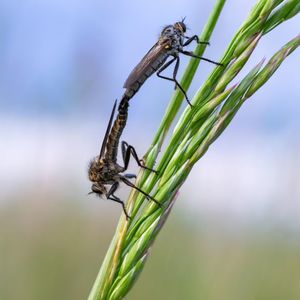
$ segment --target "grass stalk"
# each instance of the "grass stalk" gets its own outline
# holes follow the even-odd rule
[[[122,214],[115,234],[98,275],[89,296],[89,300],[122,299],[129,291],[142,270],[149,253],[150,247],[167,218],[174,203],[175,196],[189,174],[194,165],[206,152],[212,144],[228,126],[244,102],[266,83],[287,57],[300,46],[300,36],[295,37],[274,54],[272,58],[264,65],[264,60],[260,61],[240,82],[234,82],[237,75],[244,67],[256,47],[263,37],[284,22],[295,16],[300,10],[299,0],[259,0],[230,43],[222,58],[223,67],[216,67],[192,99],[193,108],[187,107],[182,114],[175,128],[165,151],[156,168],[160,174],[157,175],[148,171],[141,171],[138,176],[136,184],[144,191],[150,193],[161,203],[162,208],[151,202],[146,202],[144,196],[132,190],[127,203],[127,210],[133,218],[128,222]],[[161,124],[145,157],[146,164],[150,167],[154,166],[165,138],[183,101],[183,94],[176,90],[172,97]],[[207,42],[211,36],[226,0],[218,0],[199,39]],[[185,90],[189,88],[200,61],[191,59],[183,76],[181,83]],[[198,55],[203,55],[206,45],[198,45],[194,52]]]

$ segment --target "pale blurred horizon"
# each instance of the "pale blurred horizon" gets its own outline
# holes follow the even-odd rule
[[[231,124],[222,138],[213,145],[203,159],[196,166],[180,193],[184,200],[178,200],[183,214],[197,214],[203,218],[213,218],[217,217],[228,223],[227,216],[233,222],[248,222],[253,225],[266,220],[278,223],[285,228],[300,230],[300,187],[297,173],[300,168],[300,142],[294,139],[296,132],[283,131],[279,133],[267,134],[246,130],[245,135]],[[104,132],[106,125],[104,121],[101,128],[96,129],[99,124],[90,122],[84,126],[70,122],[55,122],[45,119],[41,121],[31,120],[20,124],[2,120],[4,127],[0,129],[0,134],[6,142],[6,147],[1,149],[2,167],[5,172],[1,172],[2,194],[0,205],[6,205],[10,198],[27,186],[38,189],[42,187],[46,190],[61,187],[72,190],[72,185],[68,186],[65,181],[76,183],[76,189],[82,199],[81,206],[90,205],[85,201],[99,201],[98,197],[91,199],[85,197],[91,186],[87,178],[87,169],[89,161],[97,154],[101,140],[96,140],[99,136],[98,132]],[[144,132],[141,127],[134,136],[125,130],[126,140],[131,142],[135,140],[137,136],[143,136]],[[139,138],[138,150],[142,155],[145,151],[150,142],[150,136],[146,142]],[[135,164],[131,162],[131,169],[137,171]],[[13,130],[6,131],[8,127]],[[29,135],[24,136],[23,131]]]

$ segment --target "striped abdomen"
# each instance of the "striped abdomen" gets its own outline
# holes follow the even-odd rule
[[[159,55],[155,56],[149,51],[149,52],[142,60],[133,70],[124,84],[124,88],[127,88],[122,98],[126,97],[128,101],[136,94],[145,81],[163,65],[167,59],[169,55],[168,53],[164,52],[159,53]]]
[[[108,161],[116,162],[117,160],[117,156],[119,144],[120,137],[126,125],[128,113],[128,107],[129,105],[127,101],[121,101],[120,105],[118,109],[118,114],[116,119],[112,127],[109,135],[106,147],[105,158]]]

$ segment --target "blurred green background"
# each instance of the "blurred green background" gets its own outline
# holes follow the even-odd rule
[[[156,242],[144,271],[128,299],[270,299],[300,299],[300,242],[291,235],[281,231],[261,226],[255,229],[246,227],[233,230],[215,222],[205,223],[183,217],[176,212],[170,219]],[[104,214],[101,220],[96,211],[89,211],[78,203],[74,206],[74,198],[53,194],[51,204],[46,206],[40,201],[47,200],[33,195],[23,195],[23,202],[6,207],[1,213],[1,250],[0,299],[86,299],[114,230],[114,223],[117,218],[116,207],[104,208],[112,215]],[[177,205],[174,210],[179,210]]]
[[[192,0],[180,1],[147,2],[135,0],[125,1],[65,0],[25,1],[5,0],[0,2],[0,280],[0,300],[86,299],[100,266],[121,213],[121,207],[111,202],[87,195],[90,189],[87,174],[88,161],[99,152],[100,144],[114,100],[121,97],[123,83],[130,71],[156,40],[161,28],[186,16],[190,35],[201,32],[215,1]],[[156,241],[144,271],[127,299],[187,299],[224,300],[271,299],[300,300],[300,143],[299,139],[300,123],[299,84],[294,84],[299,75],[299,51],[295,51],[266,85],[244,106],[226,131],[196,166],[182,188],[169,220]],[[128,122],[123,138],[135,147],[140,155],[145,153],[163,114],[174,86],[153,76],[145,84],[131,102]],[[226,4],[205,56],[217,61],[255,2],[232,0]],[[269,57],[285,43],[299,33],[300,21],[297,17],[279,27],[260,43],[246,69],[250,68],[264,56]],[[192,97],[214,66],[203,62],[188,93]],[[129,189],[122,187],[118,193],[125,200]],[[182,57],[180,71],[184,69],[188,59]],[[138,171],[133,163],[129,172]]]

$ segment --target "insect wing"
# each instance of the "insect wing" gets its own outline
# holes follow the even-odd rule
[[[138,64],[132,71],[126,80],[123,87],[126,88],[131,88],[129,87],[141,77],[146,71],[157,59],[165,50],[161,44],[157,43],[148,51],[148,52],[142,59]]]
[[[114,104],[114,105],[110,118],[106,131],[105,135],[103,139],[100,152],[99,159],[103,157],[107,142],[108,137],[110,133],[111,125],[112,125],[113,117],[114,116],[117,102],[117,99]]]

